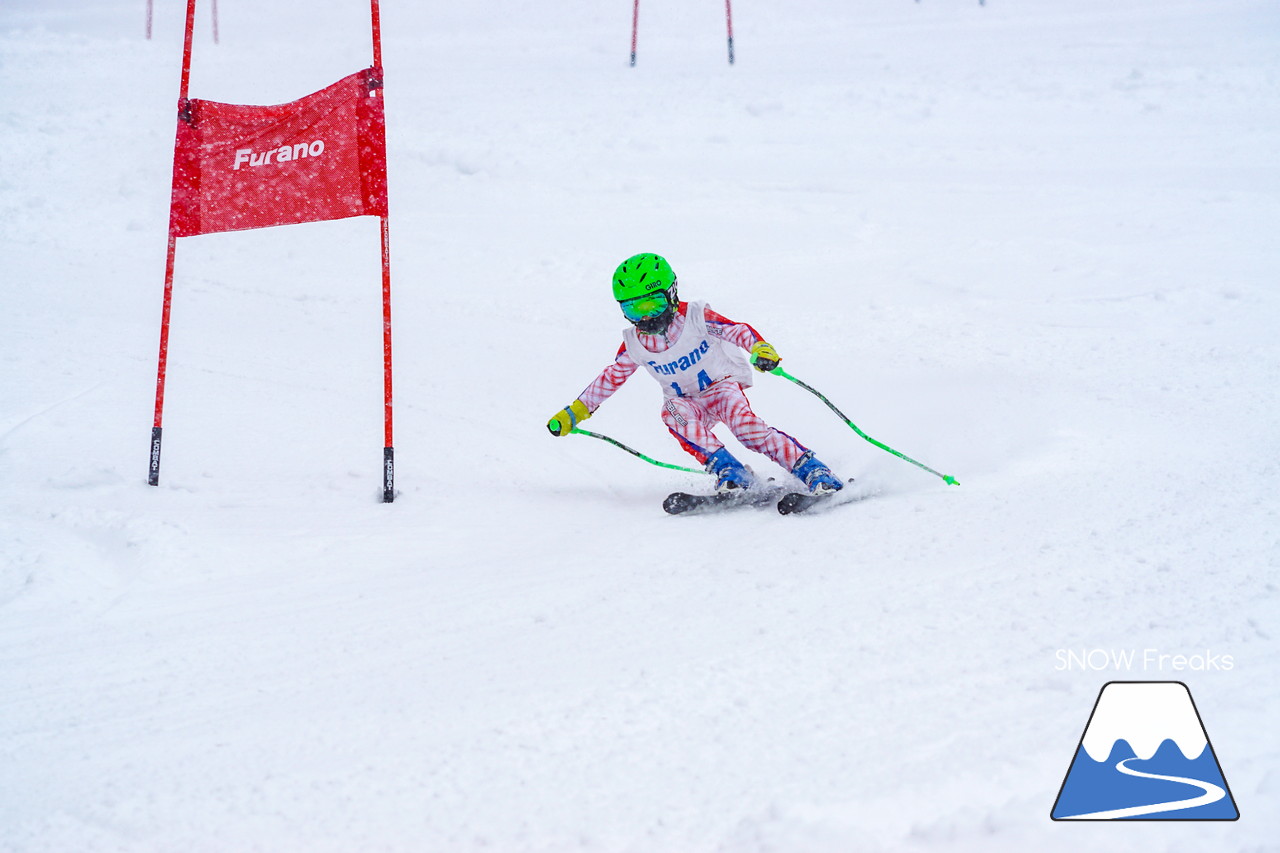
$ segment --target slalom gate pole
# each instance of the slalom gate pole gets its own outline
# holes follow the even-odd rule
[[[728,40],[728,64],[734,65],[734,44],[731,9],[731,0],[725,0]]]
[[[633,7],[633,16],[631,40],[630,66],[634,67],[636,65],[637,45],[639,0],[634,0]]]
[[[168,242],[157,373],[155,401],[149,463],[148,485],[158,486],[162,440],[163,411],[172,298],[176,238],[171,227]]]
[[[610,437],[575,427],[571,429],[570,434],[583,435],[601,440],[613,445],[646,462],[660,467],[692,473],[703,474],[707,472],[699,469],[694,469],[658,461]]]
[[[389,503],[394,501],[394,452],[393,429],[392,357],[390,283],[388,217],[384,216],[381,220],[381,236],[383,275],[382,283],[383,301],[383,349],[384,371],[384,443],[383,466],[383,502]]]
[[[780,367],[775,367],[770,373],[780,376],[798,385],[816,396],[825,404],[848,426],[861,437],[870,443],[944,480],[949,485],[961,485],[953,476],[943,474],[901,453],[869,436],[849,419],[824,395],[811,386],[786,372]],[[752,357],[753,364],[756,359]]]
[[[161,452],[164,396],[167,371],[167,361],[176,247],[176,230],[173,210],[171,206],[158,360],[155,402],[149,461],[148,485],[158,486]],[[180,117],[186,110],[187,106],[195,11],[195,0],[188,0],[185,25],[184,46],[178,108]]]
[[[384,395],[383,503],[390,503],[394,501],[393,382],[392,359],[391,284],[389,244],[389,215],[381,217],[382,296]],[[371,0],[371,23],[374,66],[382,76],[381,27],[379,0]],[[379,88],[379,98],[384,90]]]
[[[184,47],[180,85],[180,108],[185,108],[189,90],[190,68],[191,64],[196,0],[188,0],[185,25],[184,40]]]

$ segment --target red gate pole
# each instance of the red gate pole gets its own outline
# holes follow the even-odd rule
[[[638,18],[638,14],[639,0],[634,0],[633,11],[633,22],[631,40],[630,64],[633,68],[636,64],[637,44]]]
[[[391,503],[394,499],[394,467],[392,365],[391,312],[390,293],[389,233],[388,216],[382,216],[381,223],[383,318],[384,403],[384,448],[383,471],[383,502]]]
[[[176,245],[176,227],[172,202],[168,241],[157,373],[154,415],[151,440],[148,484],[158,487],[162,436],[163,410],[167,363]],[[178,120],[182,121],[187,109],[189,82],[196,0],[188,0],[185,27],[184,46],[178,108]],[[178,155],[177,148],[175,144],[175,165]]]
[[[162,423],[172,296],[172,291],[176,238],[171,228],[168,243],[160,338],[154,414],[151,441],[148,483],[153,486],[158,486],[162,435]]]
[[[180,99],[179,110],[183,110],[188,96],[195,14],[195,0],[188,0],[185,26],[184,47],[180,85]]]
[[[728,37],[728,61],[730,65],[734,64],[734,45],[732,21],[731,8],[731,0],[725,0]]]
[[[384,420],[383,497],[383,502],[392,503],[395,495],[394,480],[393,398],[391,300],[391,286],[389,240],[389,216],[384,214],[381,218],[382,299],[383,323]],[[373,49],[373,62],[380,79],[382,75],[381,26],[379,0],[371,0],[371,14]],[[385,90],[379,87],[380,98]]]

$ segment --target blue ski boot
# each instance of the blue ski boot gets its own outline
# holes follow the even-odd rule
[[[717,479],[715,490],[720,493],[746,489],[751,486],[752,480],[750,473],[742,464],[728,452],[727,448],[722,448],[707,457],[705,469],[709,473],[716,475]]]
[[[827,466],[814,456],[813,451],[807,451],[797,462],[790,473],[802,481],[813,495],[822,495],[843,489],[843,484],[839,478],[835,476]]]

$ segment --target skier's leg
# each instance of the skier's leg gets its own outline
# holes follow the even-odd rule
[[[735,437],[747,448],[766,456],[787,470],[791,470],[808,449],[791,436],[771,426],[753,412],[741,386],[736,382],[725,380],[714,385],[702,395],[704,404],[712,415],[726,424]]]
[[[752,484],[750,474],[740,462],[732,456],[712,431],[719,419],[710,414],[697,398],[673,397],[666,399],[662,413],[663,422],[685,450],[705,466],[707,471],[717,476],[716,490],[720,491],[747,488]]]
[[[716,422],[692,397],[670,397],[665,400],[661,415],[663,422],[680,444],[682,448],[702,464],[706,463],[708,457],[725,446],[713,433],[712,429]]]
[[[737,439],[750,449],[767,456],[805,483],[811,492],[822,493],[839,490],[844,484],[813,453],[791,436],[770,426],[753,412],[740,384],[724,381],[714,386],[703,395],[703,404],[712,415],[726,424]]]

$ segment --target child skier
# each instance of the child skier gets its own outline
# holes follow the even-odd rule
[[[643,253],[625,260],[613,274],[613,294],[632,327],[627,329],[615,358],[573,403],[556,413],[546,425],[553,436],[564,436],[586,419],[642,365],[661,384],[665,396],[661,418],[683,448],[717,477],[716,492],[750,488],[752,476],[711,431],[722,422],[743,445],[772,459],[804,483],[812,494],[821,495],[841,489],[843,484],[811,451],[790,436],[768,425],[752,411],[743,389],[752,384],[752,376],[741,350],[750,351],[757,371],[766,372],[778,367],[780,356],[751,326],[731,321],[701,303],[678,301],[676,275],[667,261],[657,254]]]

